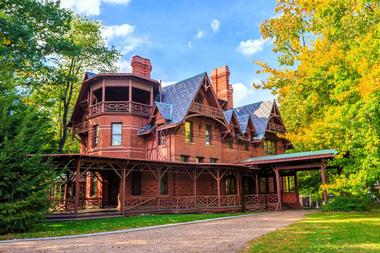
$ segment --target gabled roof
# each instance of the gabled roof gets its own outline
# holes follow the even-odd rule
[[[230,124],[232,117],[232,116],[234,112],[234,110],[232,109],[222,112],[224,113],[224,116],[226,120],[227,124]]]
[[[155,102],[167,104],[166,108],[171,105],[172,108],[171,123],[178,123],[182,122],[185,118],[189,108],[197,93],[207,73],[205,72],[192,77],[163,88],[161,95],[158,95]]]
[[[265,134],[270,117],[270,114],[274,105],[275,101],[276,100],[270,100],[268,101],[264,101],[251,104],[236,108],[234,108],[234,110],[238,116],[239,117],[247,115],[251,115],[252,119],[256,132],[256,139],[262,139],[265,135]]]
[[[251,117],[251,115],[241,115],[243,116],[238,116],[237,118],[240,128],[240,129],[243,134],[246,133],[247,128],[250,120],[252,124],[253,123]]]
[[[160,102],[155,102],[156,105],[158,110],[160,113],[166,120],[171,121],[172,119],[172,114],[173,108],[172,104],[168,104]]]

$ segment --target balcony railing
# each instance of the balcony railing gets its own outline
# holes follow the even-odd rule
[[[202,103],[193,102],[190,108],[190,111],[202,114],[219,118],[223,118],[224,117],[222,111],[218,108],[205,105],[201,104]]]
[[[273,130],[272,131],[284,133],[285,132],[285,128],[282,125],[271,122],[269,122],[269,130]]]
[[[88,131],[89,131],[89,122],[87,121],[85,121],[74,125],[73,128],[73,134],[79,134],[84,133]]]
[[[142,104],[137,102],[123,101],[106,101],[104,102],[100,102],[91,106],[90,109],[90,116],[94,116],[103,113],[111,113],[115,112],[130,113],[135,113],[144,116],[150,116],[151,112],[151,107],[150,105]]]

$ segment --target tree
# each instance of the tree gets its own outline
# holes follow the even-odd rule
[[[61,43],[61,49],[49,58],[54,67],[51,79],[49,84],[41,86],[37,91],[38,100],[46,104],[50,103],[48,107],[56,124],[58,139],[58,152],[61,153],[65,146],[68,135],[68,129],[67,125],[71,114],[71,111],[74,106],[85,71],[88,70],[99,72],[112,72],[116,70],[115,64],[120,55],[117,50],[108,47],[101,35],[101,24],[98,22],[87,19],[88,18],[73,17],[70,23],[70,30],[66,32],[63,37],[64,43]],[[75,149],[76,144],[68,146],[68,150]]]
[[[279,0],[276,5],[277,16],[262,23],[261,30],[264,38],[271,38],[273,42],[273,50],[279,54],[280,67],[275,68],[261,62],[257,63],[263,68],[258,72],[269,73],[269,78],[260,85],[256,86],[272,89],[278,96],[283,117],[287,125],[288,136],[297,150],[311,150],[325,148],[335,148],[341,152],[332,165],[344,168],[342,175],[336,175],[329,186],[330,191],[350,193],[355,195],[364,194],[371,190],[374,184],[380,177],[380,21],[380,5],[379,1],[358,0],[329,0],[321,1],[303,0]]]
[[[47,190],[49,183],[54,177],[54,169],[50,161],[43,158],[40,154],[51,151],[51,126],[48,119],[41,109],[40,105],[33,106],[30,102],[30,96],[34,86],[41,81],[41,76],[49,69],[45,63],[46,56],[55,52],[61,42],[60,37],[66,30],[66,24],[71,19],[67,12],[60,9],[58,2],[48,1],[18,0],[0,0],[0,123],[0,233],[25,230],[29,228],[46,213],[49,203],[47,199]]]

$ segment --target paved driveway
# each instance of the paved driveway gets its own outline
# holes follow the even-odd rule
[[[0,243],[0,252],[87,252],[91,253],[102,252],[155,252],[153,253],[163,252],[237,252],[245,248],[250,240],[267,233],[288,225],[302,218],[309,211],[300,210],[296,211],[286,211],[261,213],[250,216],[192,224],[181,225],[148,230],[139,231],[117,234],[93,236],[82,238],[61,239],[44,241],[29,241],[6,243]]]

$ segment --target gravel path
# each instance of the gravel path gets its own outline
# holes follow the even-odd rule
[[[250,240],[267,233],[288,225],[303,218],[306,213],[310,213],[310,211],[298,210],[296,211],[266,212],[250,216],[192,224],[181,225],[149,230],[131,232],[119,234],[94,236],[83,238],[62,239],[43,241],[23,241],[8,243],[0,243],[0,252],[79,252],[87,252],[91,253],[104,252],[110,252],[114,253],[121,252],[153,252],[155,253],[164,252],[238,252],[245,248]]]

